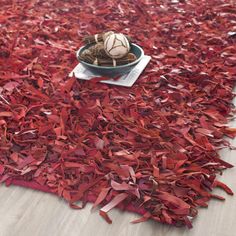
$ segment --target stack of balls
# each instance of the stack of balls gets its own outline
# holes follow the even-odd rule
[[[113,31],[109,31],[101,34],[97,34],[92,36],[88,36],[84,38],[84,42],[90,46],[79,55],[80,59],[88,63],[101,66],[112,66],[114,67],[120,65],[124,65],[132,62],[137,59],[134,54],[130,52],[130,39],[121,33],[114,33]]]

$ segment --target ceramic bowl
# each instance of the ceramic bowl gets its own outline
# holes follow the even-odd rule
[[[136,55],[137,58],[138,59],[133,62],[125,65],[111,66],[100,66],[92,64],[87,63],[82,60],[80,60],[80,56],[82,52],[92,45],[87,45],[83,46],[77,51],[76,56],[77,54],[77,59],[79,60],[81,64],[95,74],[104,76],[113,77],[127,73],[132,70],[132,69],[141,59],[144,54],[144,53],[143,49],[139,46],[133,43],[131,45],[130,52]]]

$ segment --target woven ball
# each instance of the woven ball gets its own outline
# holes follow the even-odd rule
[[[114,34],[114,31],[110,31],[103,33],[103,37],[102,35],[103,38],[104,43],[106,39],[109,35]]]
[[[105,41],[104,42],[104,49],[108,56],[114,59],[121,58],[127,55],[130,50],[130,46],[129,42],[125,36],[123,34],[119,33],[113,33],[106,37]]]

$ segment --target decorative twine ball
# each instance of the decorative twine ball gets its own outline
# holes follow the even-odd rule
[[[89,48],[92,54],[96,57],[105,58],[109,58],[106,53],[104,49],[104,44],[101,42],[95,44]]]
[[[113,34],[109,34],[105,39],[104,44],[105,53],[106,52],[108,56],[114,59],[122,58],[123,57],[127,55],[130,50],[130,46],[129,42],[125,36],[123,34],[119,33],[111,33]]]
[[[110,31],[103,33],[103,37],[102,35],[103,41],[105,41],[108,36],[115,33],[113,32],[115,31]]]

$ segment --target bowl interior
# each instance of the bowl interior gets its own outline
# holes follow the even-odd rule
[[[77,52],[77,57],[80,62],[85,65],[93,68],[106,69],[113,69],[111,68],[121,69],[123,68],[132,66],[138,63],[141,59],[141,58],[144,54],[142,48],[137,45],[133,43],[131,45],[130,52],[136,55],[137,58],[138,59],[133,62],[128,64],[116,66],[117,67],[107,66],[100,66],[87,63],[79,59],[82,52],[87,49],[92,45],[86,45],[80,48]]]

